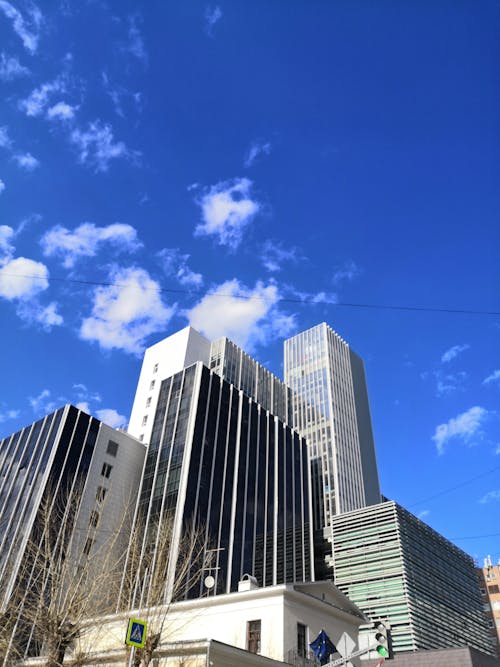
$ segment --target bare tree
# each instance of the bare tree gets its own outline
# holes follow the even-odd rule
[[[71,490],[47,490],[40,505],[32,531],[25,548],[16,584],[11,599],[10,628],[2,644],[6,644],[3,665],[10,665],[15,655],[45,655],[45,667],[61,667],[67,650],[81,635],[88,618],[114,610],[116,602],[124,556],[120,542],[122,524],[114,530],[102,530],[99,525],[103,509],[102,503],[98,498],[94,509],[82,508],[82,492],[75,484]]]
[[[160,644],[162,635],[167,628],[172,603],[184,598],[198,585],[208,565],[205,535],[205,530],[193,523],[186,526],[181,538],[174,544],[173,520],[165,516],[161,521],[151,523],[147,534],[138,524],[131,538],[121,600],[121,609],[134,608],[140,609],[140,618],[148,623],[147,635],[144,648],[135,648],[132,664],[136,667],[148,667]],[[170,576],[173,571],[175,576]]]

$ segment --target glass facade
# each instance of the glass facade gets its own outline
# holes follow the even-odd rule
[[[225,337],[211,343],[210,361],[210,368],[219,375],[252,398],[263,407],[287,423],[291,425],[291,396],[289,387],[234,343]]]
[[[332,516],[380,501],[380,496],[374,446],[363,367],[361,360],[350,350],[348,345],[329,327],[323,323],[285,341],[285,383],[291,388],[293,405],[292,424],[307,440],[311,457],[314,513],[314,528],[319,530],[331,524]]]
[[[385,620],[390,623],[394,653],[400,652],[468,645],[486,653],[491,652],[473,560],[469,556],[409,512],[394,502],[386,502],[342,515],[333,518],[334,560],[335,585],[372,620]]]
[[[206,555],[213,554],[210,570],[216,581],[211,594],[235,591],[243,574],[254,575],[261,586],[313,579],[311,552],[311,533],[309,511],[309,476],[305,441],[292,429],[244,392],[198,362],[162,382],[139,501],[137,522],[145,524],[143,551],[156,541],[162,522],[174,521],[174,534],[181,535],[192,522],[203,527],[205,537],[204,548]],[[185,590],[183,596],[198,596],[206,593],[201,580],[196,589]],[[174,568],[177,556],[174,552],[169,567]]]

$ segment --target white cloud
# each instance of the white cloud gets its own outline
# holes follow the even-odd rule
[[[37,298],[29,300],[22,300],[18,303],[17,312],[19,317],[30,324],[36,323],[41,325],[45,331],[50,331],[55,326],[61,326],[63,323],[63,317],[57,311],[58,307],[55,302],[51,302],[48,306],[44,306],[38,303]]]
[[[105,243],[112,245],[117,250],[133,252],[142,246],[137,237],[137,231],[129,224],[116,223],[103,227],[98,227],[93,223],[86,222],[71,231],[63,226],[58,225],[49,230],[42,236],[41,243],[44,255],[48,256],[57,255],[63,258],[63,265],[67,268],[72,268],[80,257],[91,257],[95,256],[100,246]]]
[[[286,285],[285,287],[287,298],[292,297],[301,301],[304,302],[316,304],[334,304],[338,303],[338,295],[335,293],[329,293],[322,291],[316,293],[299,291],[294,287],[290,285]]]
[[[19,410],[7,410],[3,412],[0,412],[0,423],[2,423],[6,421],[11,419],[15,419],[19,416],[20,412]]]
[[[337,267],[332,278],[333,285],[338,285],[345,281],[349,281],[350,282],[361,274],[361,268],[352,260],[347,260],[342,266]]]
[[[19,167],[29,172],[35,170],[40,164],[39,160],[32,155],[29,152],[24,154],[17,154],[12,157],[17,163]]]
[[[482,384],[486,384],[499,383],[500,385],[500,368],[499,370],[495,370],[488,376],[484,379]]]
[[[205,30],[209,36],[213,36],[213,29],[215,25],[222,17],[222,12],[219,6],[212,7],[208,6],[205,10]]]
[[[261,257],[264,267],[270,272],[276,272],[281,271],[283,263],[288,262],[295,263],[303,259],[299,251],[296,247],[286,248],[280,243],[276,243],[268,239],[264,244]]]
[[[146,65],[148,61],[148,57],[143,38],[138,26],[138,16],[130,16],[129,20],[128,41],[122,50],[129,53]]]
[[[127,422],[127,418],[123,415],[119,414],[115,409],[105,408],[96,411],[96,415],[98,419],[105,423],[113,428],[121,428],[125,426]]]
[[[262,282],[258,282],[253,289],[245,287],[236,278],[222,284],[210,291],[191,309],[185,312],[190,324],[211,339],[223,336],[227,336],[245,349],[251,351],[259,344],[264,344],[276,336],[287,336],[295,325],[294,317],[280,312],[276,306],[279,300],[278,288],[273,284],[265,286]]]
[[[430,514],[430,511],[428,510],[423,510],[419,512],[417,516],[418,516],[418,518],[422,520]]]
[[[73,106],[61,101],[51,107],[47,111],[47,117],[52,120],[53,119],[62,120],[60,121],[70,120],[74,118],[77,107]]]
[[[158,254],[162,262],[162,265],[166,275],[175,277],[181,285],[192,287],[200,287],[203,283],[203,276],[199,273],[194,272],[188,267],[189,254],[182,254],[179,248],[163,248]]]
[[[441,397],[462,389],[465,381],[467,377],[467,373],[463,371],[453,374],[445,374],[439,371],[432,372],[436,382],[436,393],[437,397]]]
[[[0,148],[7,148],[7,149],[11,147],[12,143],[8,135],[8,131],[6,126],[2,126],[1,128],[0,126]]]
[[[84,319],[80,331],[80,337],[85,340],[98,342],[102,349],[120,349],[137,355],[143,351],[147,337],[157,331],[163,331],[173,314],[176,307],[166,307],[161,299],[159,284],[153,280],[145,270],[138,268],[116,268],[111,272],[110,279],[113,285],[97,288],[94,293],[94,301],[91,316]]]
[[[25,48],[32,54],[37,50],[39,37],[39,29],[42,22],[42,15],[37,6],[33,4],[30,13],[30,19],[27,21],[23,16],[11,3],[6,0],[0,0],[0,9],[8,19],[12,20],[12,26],[14,31],[21,39]]]
[[[38,88],[34,89],[27,98],[19,102],[19,108],[26,113],[27,116],[36,117],[42,114],[45,110],[49,103],[49,100],[52,95],[64,93],[66,89],[62,77],[59,77],[54,80],[43,84]]]
[[[260,209],[260,204],[249,197],[252,183],[249,179],[243,178],[230,181],[221,182],[209,188],[197,201],[202,211],[202,223],[195,228],[195,235],[212,235],[218,238],[219,244],[235,248],[239,245],[244,227],[248,225]]]
[[[6,186],[5,185],[4,181],[0,179],[0,194],[4,191]]]
[[[20,77],[28,75],[31,71],[26,67],[21,65],[17,58],[7,56],[3,51],[0,55],[0,79],[4,81],[10,81]]]
[[[95,402],[102,402],[101,396],[97,393],[89,391],[85,384],[80,383],[76,383],[72,385],[74,391],[75,389],[78,400],[83,401],[87,401],[91,400]]]
[[[8,261],[0,267],[0,296],[8,300],[19,299],[28,299],[48,288],[48,269],[44,264],[23,257],[19,257]]]
[[[500,490],[494,490],[485,494],[479,501],[480,503],[484,504],[488,503],[492,501],[500,501]]]
[[[443,363],[447,363],[451,361],[455,358],[462,352],[470,348],[469,344],[463,344],[461,345],[456,345],[452,347],[443,353],[441,360]]]
[[[253,165],[253,164],[260,155],[269,155],[271,151],[271,145],[269,142],[255,141],[251,145],[246,154],[244,161],[244,166],[248,168]]]
[[[107,124],[103,124],[100,119],[88,124],[88,128],[85,132],[78,129],[73,130],[70,136],[71,142],[75,145],[79,152],[78,158],[81,164],[94,166],[97,172],[104,172],[108,170],[110,161],[114,159],[123,158],[133,158],[139,155],[136,151],[130,151],[123,141],[115,142],[111,126]]]
[[[51,393],[49,389],[44,389],[38,396],[29,398],[29,402],[34,412],[38,415],[50,413],[56,409],[57,405],[55,401],[51,399]]]
[[[12,256],[14,251],[14,247],[11,242],[14,237],[15,233],[13,229],[9,226],[5,225],[0,225],[0,260]]]
[[[456,417],[451,419],[446,423],[438,425],[432,438],[436,444],[437,450],[440,455],[444,452],[444,447],[450,440],[457,439],[464,441],[465,443],[469,443],[473,437],[481,434],[480,429],[485,419],[489,414],[487,410],[478,406],[474,406],[465,412],[460,414]]]

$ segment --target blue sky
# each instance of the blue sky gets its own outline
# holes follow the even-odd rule
[[[66,401],[81,405],[114,426],[128,420],[144,348],[190,323],[211,338],[227,334],[282,377],[282,339],[325,320],[365,359],[382,490],[476,558],[500,559],[500,343],[499,262],[500,88],[498,79],[500,8],[498,1],[387,2],[278,0],[216,2],[50,1],[0,0],[0,315],[2,324],[0,430],[5,436]]]

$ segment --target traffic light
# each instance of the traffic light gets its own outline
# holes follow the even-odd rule
[[[376,621],[373,625],[375,632],[375,640],[376,644],[375,649],[378,655],[382,657],[386,660],[392,658],[392,653],[390,645],[390,640],[389,625],[381,621]]]

